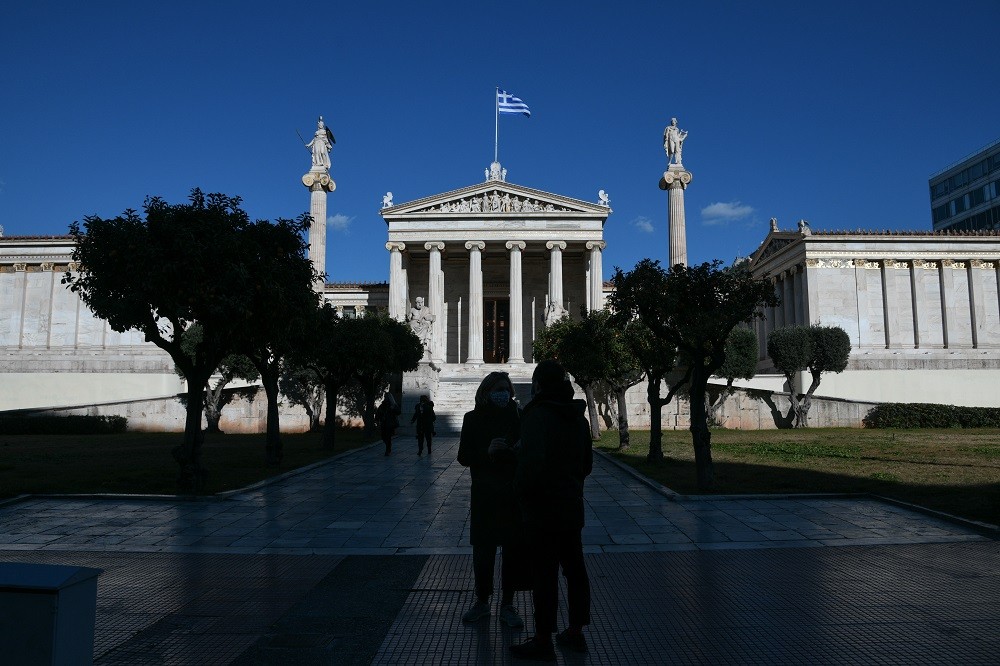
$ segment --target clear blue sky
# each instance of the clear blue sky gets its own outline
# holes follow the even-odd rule
[[[69,223],[90,214],[113,216],[154,194],[180,202],[193,187],[243,196],[253,218],[292,217],[308,209],[308,193],[299,181],[311,162],[295,131],[308,137],[322,113],[337,136],[331,173],[339,188],[329,198],[328,272],[331,281],[387,280],[386,228],[377,211],[387,189],[398,203],[480,182],[493,156],[494,86],[502,86],[531,105],[532,117],[501,117],[500,158],[511,182],[595,202],[599,188],[608,191],[614,211],[606,224],[606,278],[615,264],[629,269],[641,257],[667,258],[666,195],[656,187],[666,163],[660,136],[673,115],[688,132],[684,164],[695,176],[686,194],[690,261],[748,255],[765,236],[772,216],[786,229],[803,217],[816,229],[931,229],[926,179],[929,175],[1000,137],[1000,74],[996,49],[1000,12],[998,0],[942,2],[538,2],[373,2],[350,3],[206,2],[9,2],[0,21],[0,222],[7,235],[65,234]]]

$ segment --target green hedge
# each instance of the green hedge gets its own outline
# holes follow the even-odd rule
[[[70,415],[68,416],[0,416],[0,435],[86,435],[123,433],[127,430],[127,418],[120,416],[104,416]]]
[[[863,425],[867,428],[961,428],[1000,427],[1000,408],[964,407],[949,405],[918,403],[885,403],[875,407],[863,418]]]

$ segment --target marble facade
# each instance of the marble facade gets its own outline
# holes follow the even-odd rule
[[[795,231],[772,230],[750,261],[754,275],[770,277],[782,304],[768,310],[755,327],[760,341],[760,372],[774,372],[766,353],[766,336],[775,328],[796,324],[840,325],[851,338],[852,352],[848,368],[842,375],[824,376],[819,393],[831,397],[878,401],[935,402],[1000,407],[1000,398],[992,387],[1000,367],[1000,232],[961,235],[926,232],[811,232],[806,224]]]

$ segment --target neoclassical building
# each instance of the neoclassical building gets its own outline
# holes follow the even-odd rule
[[[429,320],[426,335],[427,359],[434,364],[521,364],[531,361],[532,340],[548,319],[569,312],[604,307],[604,286],[602,268],[603,226],[611,210],[606,204],[595,204],[506,182],[505,171],[495,162],[485,182],[410,202],[384,207],[380,212],[388,227],[389,277],[388,309],[392,317],[411,320],[418,329]],[[423,308],[415,308],[418,297],[423,301]]]
[[[840,326],[847,332],[853,345],[848,368],[843,374],[824,376],[820,389],[821,395],[862,401],[931,402],[1000,407],[1000,392],[996,391],[1000,354],[1000,231],[966,232],[812,232],[804,222],[795,231],[781,231],[773,220],[771,231],[751,259],[752,273],[770,278],[782,303],[768,310],[755,327],[760,341],[760,371],[765,374],[775,372],[766,353],[766,336],[776,328],[792,324]]]

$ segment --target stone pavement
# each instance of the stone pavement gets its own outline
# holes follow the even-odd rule
[[[506,645],[531,633],[500,628],[494,617],[470,628],[457,619],[471,600],[471,559],[468,544],[469,472],[455,463],[456,438],[436,441],[434,456],[417,457],[409,439],[397,440],[396,454],[386,459],[375,446],[357,450],[270,484],[234,493],[222,500],[36,498],[0,506],[0,560],[78,564],[102,568],[95,656],[98,663],[499,663],[506,660]],[[958,523],[865,498],[682,498],[658,490],[599,456],[586,488],[587,524],[584,535],[595,595],[590,654],[574,660],[599,663],[998,663],[1000,628],[1000,544],[991,536]],[[527,610],[531,602],[520,593],[518,605]]]

